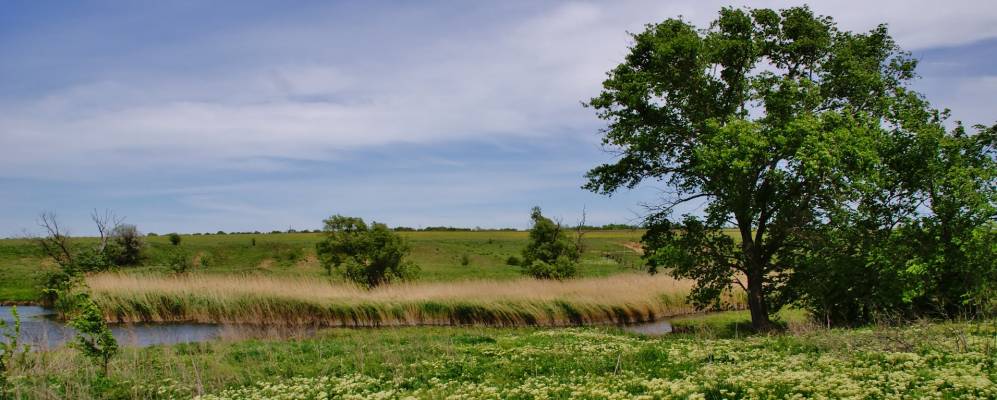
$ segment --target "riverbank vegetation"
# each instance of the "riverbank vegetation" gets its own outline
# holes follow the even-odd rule
[[[356,285],[319,280],[252,276],[143,276],[132,274],[101,274],[88,277],[87,283],[95,300],[110,322],[186,322],[324,326],[459,325],[566,325],[623,323],[652,320],[695,312],[686,301],[692,282],[676,280],[668,276],[633,273],[562,281],[523,278],[516,280],[475,280],[392,284],[369,289]],[[744,297],[730,297],[724,307],[738,309],[744,306]]]
[[[920,323],[902,326],[876,325],[855,329],[826,329],[807,323],[805,319],[789,319],[789,331],[781,334],[748,334],[727,327],[751,325],[748,312],[735,312],[703,320],[696,318],[675,321],[678,333],[661,337],[642,337],[609,327],[543,329],[531,328],[432,327],[367,329],[330,329],[305,338],[255,338],[141,348],[126,347],[110,363],[107,377],[73,350],[59,349],[28,354],[28,362],[16,365],[11,380],[16,396],[28,399],[78,398],[151,399],[189,398],[200,394],[203,399],[316,399],[349,396],[356,398],[441,398],[458,395],[464,398],[663,398],[838,398],[842,399],[930,397],[972,399],[997,397],[997,326],[993,321]]]

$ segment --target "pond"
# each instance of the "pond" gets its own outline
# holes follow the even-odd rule
[[[111,330],[121,345],[143,346],[203,341],[218,338],[226,332],[226,328],[220,325],[200,324],[130,324],[126,325],[112,325]],[[23,343],[28,344],[37,349],[43,349],[57,347],[73,339],[75,331],[56,318],[56,313],[52,310],[36,306],[18,306],[17,310],[21,321],[21,339]],[[0,318],[8,323],[12,329],[14,319],[9,306],[2,306],[0,310]]]
[[[112,324],[111,329],[119,344],[127,346],[145,346],[207,341],[222,338],[268,337],[298,337],[311,335],[317,330],[313,328],[283,329],[231,325],[184,323],[158,323],[154,324]],[[21,322],[21,341],[35,349],[48,349],[60,346],[74,339],[75,331],[57,318],[55,311],[37,306],[17,306]],[[666,319],[653,322],[623,326],[624,330],[634,333],[649,335],[660,335],[670,333],[673,327]],[[0,319],[7,322],[12,328],[14,320],[10,306],[0,306]]]

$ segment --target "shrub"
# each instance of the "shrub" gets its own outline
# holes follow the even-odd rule
[[[141,238],[141,235],[135,225],[124,224],[116,226],[112,231],[111,234],[113,240],[105,248],[106,255],[111,258],[115,265],[134,265],[139,263],[143,257],[144,243]]]
[[[206,268],[211,265],[213,260],[211,255],[212,254],[204,252],[206,253],[201,253],[198,258],[198,263],[202,268]]]
[[[120,251],[117,245],[109,245],[102,251],[97,248],[85,248],[78,251],[72,260],[71,270],[77,272],[98,272],[105,271],[115,266],[115,259],[118,255]]]
[[[506,263],[507,265],[512,266],[520,266],[522,262],[519,258],[514,255],[507,257]]]
[[[576,244],[569,239],[559,223],[543,216],[539,207],[534,207],[531,214],[533,224],[529,232],[529,241],[527,246],[523,251],[522,265],[524,274],[540,279],[563,279],[573,277],[577,274],[577,269],[574,265],[580,257]]]
[[[530,264],[523,266],[524,273],[538,279],[554,279],[561,280],[573,277],[577,275],[577,263],[566,256],[561,256],[553,263],[548,263],[541,260],[535,260]]]
[[[468,254],[462,254],[459,259],[460,265],[463,266],[468,266],[470,263],[470,258]]]
[[[180,235],[176,233],[171,233],[168,235],[169,241],[173,246],[179,246],[182,240]]]
[[[194,267],[192,258],[186,251],[180,248],[177,248],[169,253],[167,261],[167,264],[171,271],[177,274],[182,274],[187,272]]]
[[[2,354],[0,354],[0,398],[6,399],[11,398],[10,377],[10,371],[16,355],[30,350],[29,346],[26,346],[22,349],[19,343],[21,328],[21,322],[16,306],[11,307],[11,313],[13,317],[13,326],[9,325],[6,320],[0,320],[0,330],[4,339],[0,343],[0,350],[2,350]]]
[[[401,236],[391,230],[384,224],[374,222],[369,226],[360,218],[335,215],[324,221],[325,238],[316,245],[316,253],[321,263],[331,276],[333,269],[339,269],[346,278],[363,286],[372,287],[395,280],[403,280],[413,278],[418,272],[418,267],[404,259],[410,251],[410,247]]]
[[[71,345],[80,350],[84,355],[102,368],[103,374],[107,375],[109,361],[118,351],[118,345],[112,333],[104,320],[103,316],[97,306],[89,295],[85,293],[78,293],[76,301],[76,315],[68,322],[77,332],[76,340]]]

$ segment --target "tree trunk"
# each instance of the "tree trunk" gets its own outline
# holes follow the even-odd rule
[[[746,218],[738,217],[738,225],[742,240],[743,259],[747,280],[747,289],[748,303],[753,329],[760,332],[770,330],[772,325],[769,315],[768,305],[765,299],[763,284],[765,273],[764,262],[759,250],[760,243],[756,243],[752,235],[751,225]]]
[[[762,287],[763,276],[759,266],[755,265],[751,265],[748,269],[747,284],[748,282],[748,302],[751,318],[752,328],[757,331],[761,332],[770,330],[773,326],[769,317],[768,307]]]

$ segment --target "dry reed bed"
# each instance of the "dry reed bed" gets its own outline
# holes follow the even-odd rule
[[[693,283],[662,275],[630,274],[599,278],[587,278],[561,282],[526,279],[507,281],[469,281],[396,284],[368,290],[345,284],[315,280],[252,276],[209,276],[199,275],[171,277],[124,274],[99,274],[87,278],[95,299],[110,322],[181,322],[254,324],[263,325],[364,326],[421,325],[489,325],[494,326],[539,325],[550,326],[639,322],[694,312],[685,299]],[[742,305],[741,299],[733,299],[733,303]]]

